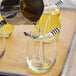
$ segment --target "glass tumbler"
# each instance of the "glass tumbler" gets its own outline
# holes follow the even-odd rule
[[[54,40],[50,42],[44,42],[41,40],[33,39],[29,37],[27,37],[27,46],[26,59],[28,65],[31,70],[38,73],[43,73],[48,71],[55,65],[57,56],[56,43],[56,41]]]
[[[51,4],[53,1],[55,1],[55,0],[52,0],[52,2],[48,0],[44,0],[44,4],[45,4],[44,11],[39,21],[39,24],[37,25],[37,27],[34,26],[34,30],[33,30],[33,36],[31,37],[31,35],[28,34],[28,36],[30,36],[30,37],[27,37],[27,52],[26,52],[26,60],[29,67],[31,70],[33,70],[34,72],[43,73],[43,72],[46,72],[49,71],[55,65],[56,62],[56,58],[57,58],[56,39],[60,33],[60,29],[61,29],[60,9],[55,4]],[[38,38],[37,39],[32,38],[33,36],[38,36]]]
[[[32,34],[28,34],[27,39],[27,45],[26,60],[28,65],[30,69],[34,71],[34,72],[43,73],[48,71],[52,69],[51,68],[55,65],[57,57],[57,52],[56,43],[56,39],[59,35],[61,30],[61,25],[60,10],[58,6],[57,5],[59,4],[56,4],[52,1],[56,1],[54,0],[49,1],[51,0],[44,0],[44,5],[45,5],[43,14],[42,15],[39,21],[39,25],[38,23],[36,27],[34,25],[34,28],[31,33]],[[60,1],[59,5],[61,3]],[[55,4],[52,4],[53,3]]]

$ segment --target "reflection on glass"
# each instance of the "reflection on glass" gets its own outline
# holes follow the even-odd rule
[[[0,24],[0,59],[3,57],[6,49],[6,43],[4,33],[2,24]]]

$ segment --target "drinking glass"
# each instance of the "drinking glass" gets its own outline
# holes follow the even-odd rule
[[[59,35],[61,30],[61,25],[60,10],[58,6],[57,7],[58,3],[54,4],[49,3],[51,2],[50,0],[50,2],[46,0],[44,0],[45,8],[44,6],[44,11],[39,21],[39,25],[38,23],[35,28],[35,25],[32,32],[30,33],[32,34],[25,33],[25,36],[27,36],[27,45],[26,60],[28,65],[30,69],[34,71],[35,72],[41,73],[49,71],[55,64],[56,63],[57,55],[56,40],[56,39]]]
[[[49,42],[45,42],[41,40],[33,39],[29,37],[27,37],[27,46],[26,59],[28,65],[31,70],[38,73],[43,73],[48,71],[55,65],[57,57],[57,53],[56,44],[56,40],[54,39],[53,41]]]

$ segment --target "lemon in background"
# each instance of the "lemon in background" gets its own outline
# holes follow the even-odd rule
[[[1,15],[1,12],[0,15],[0,22],[3,21],[4,21],[7,23],[3,25],[0,27],[0,36],[6,35],[4,36],[7,37],[13,32],[15,26],[10,24],[6,22]]]

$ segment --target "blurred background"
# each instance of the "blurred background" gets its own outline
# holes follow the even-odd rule
[[[60,7],[63,9],[65,9],[76,10],[76,0],[63,0],[66,2]]]

